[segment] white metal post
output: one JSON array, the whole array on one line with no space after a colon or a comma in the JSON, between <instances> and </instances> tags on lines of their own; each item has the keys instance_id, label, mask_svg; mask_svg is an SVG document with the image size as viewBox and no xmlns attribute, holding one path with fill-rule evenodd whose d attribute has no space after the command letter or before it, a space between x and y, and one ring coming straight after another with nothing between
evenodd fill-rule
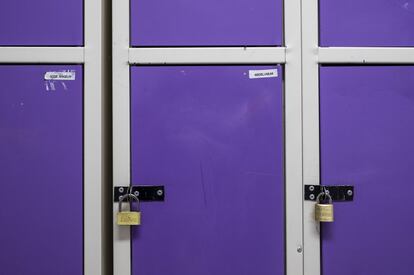
<instances>
[{"instance_id":1,"label":"white metal post","mask_svg":"<svg viewBox=\"0 0 414 275\"><path fill-rule=\"evenodd\" d=\"M302 77L303 93L303 184L319 185L319 92L319 76L318 53L318 0L304 0L302 4L302 48L303 60L302 69L303 73ZM314 218L314 202L304 201L304 275L320 275L320 242L319 225Z\"/></svg>"},{"instance_id":2,"label":"white metal post","mask_svg":"<svg viewBox=\"0 0 414 275\"><path fill-rule=\"evenodd\" d=\"M112 10L113 22L113 59L112 63L113 67L113 186L130 186L130 104L129 100L130 90L129 51L129 34L130 30L129 17L129 0L118 0L113 2ZM113 233L114 275L131 275L131 252L130 231L129 227L121 227L116 224L116 213L119 211L115 203L113 209Z\"/></svg>"},{"instance_id":3,"label":"white metal post","mask_svg":"<svg viewBox=\"0 0 414 275\"><path fill-rule=\"evenodd\" d=\"M284 19L285 25L284 32L286 48L285 81L285 169L286 225L286 275L292 275L303 274L303 213L302 162L302 56L301 50L302 38L301 13L301 0L288 0L284 2Z\"/></svg>"},{"instance_id":4,"label":"white metal post","mask_svg":"<svg viewBox=\"0 0 414 275\"><path fill-rule=\"evenodd\" d=\"M106 69L103 67L102 40L103 36L102 23L102 0L84 0L85 17L84 22L85 43L84 48L84 147L84 255L84 271L85 275L96 275L105 273L102 259L105 252L102 245L103 241L103 213L102 209L103 191L102 165L103 161L102 156L103 149L102 144L102 110L102 98L103 84L102 72Z\"/></svg>"}]
</instances>

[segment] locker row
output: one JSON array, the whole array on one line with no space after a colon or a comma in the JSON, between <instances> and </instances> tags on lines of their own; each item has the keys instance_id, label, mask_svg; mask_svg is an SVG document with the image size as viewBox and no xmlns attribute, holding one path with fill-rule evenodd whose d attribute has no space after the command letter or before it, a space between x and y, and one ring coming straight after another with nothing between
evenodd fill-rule
<instances>
[{"instance_id":1,"label":"locker row","mask_svg":"<svg viewBox=\"0 0 414 275\"><path fill-rule=\"evenodd\" d=\"M283 66L131 66L130 110L131 118L130 130L131 184L164 185L167 199L163 202L141 202L142 226L131 228L132 275L191 274L283 275L285 268L285 218L284 95ZM320 92L321 184L354 185L357 195L352 203L337 203L335 223L322 226L322 268L325 274L345 275L350 274L411 274L414 221L411 217L411 195L414 159L414 66L320 66ZM14 207L0 209L0 274L52 274L50 270L60 270L54 274L69 275L83 274L84 217L83 212L84 193L83 90L83 67L79 65L0 65L0 82L3 88L0 93L0 181L2 190L17 190L15 195L2 195L2 204ZM388 201L399 201L389 208Z\"/></svg>"},{"instance_id":2,"label":"locker row","mask_svg":"<svg viewBox=\"0 0 414 275\"><path fill-rule=\"evenodd\" d=\"M223 1L217 0L203 1L181 0L164 0L160 1L144 0L131 0L131 47L148 46L283 46L283 0L262 0L258 1L240 0L231 0ZM353 0L345 1L319 0L320 26L320 46L397 47L414 46L414 33L412 29L414 22L414 2L405 0ZM0 2L0 46L83 46L83 0L41 0L37 1L25 0L16 0Z\"/></svg>"}]
</instances>

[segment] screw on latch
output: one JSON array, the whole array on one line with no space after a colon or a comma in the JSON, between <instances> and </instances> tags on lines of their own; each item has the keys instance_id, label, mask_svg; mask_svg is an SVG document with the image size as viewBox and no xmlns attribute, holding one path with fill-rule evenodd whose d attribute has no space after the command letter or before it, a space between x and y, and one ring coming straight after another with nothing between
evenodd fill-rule
<instances>
[{"instance_id":1,"label":"screw on latch","mask_svg":"<svg viewBox=\"0 0 414 275\"><path fill-rule=\"evenodd\" d=\"M314 194L310 194L309 197L312 201L313 200L315 199L315 195Z\"/></svg>"},{"instance_id":2,"label":"screw on latch","mask_svg":"<svg viewBox=\"0 0 414 275\"><path fill-rule=\"evenodd\" d=\"M300 253L304 252L303 251L303 248L300 246L297 247L297 252Z\"/></svg>"},{"instance_id":3,"label":"screw on latch","mask_svg":"<svg viewBox=\"0 0 414 275\"><path fill-rule=\"evenodd\" d=\"M122 193L124 192L124 188L123 187L119 187L118 190L121 194Z\"/></svg>"},{"instance_id":4,"label":"screw on latch","mask_svg":"<svg viewBox=\"0 0 414 275\"><path fill-rule=\"evenodd\" d=\"M312 184L310 187L309 185L309 190L312 191L314 191L315 188Z\"/></svg>"},{"instance_id":5,"label":"screw on latch","mask_svg":"<svg viewBox=\"0 0 414 275\"><path fill-rule=\"evenodd\" d=\"M348 196L352 196L353 195L353 191L352 190L348 190L347 193Z\"/></svg>"},{"instance_id":6,"label":"screw on latch","mask_svg":"<svg viewBox=\"0 0 414 275\"><path fill-rule=\"evenodd\" d=\"M157 189L157 194L158 196L162 196L163 194L163 190L159 189L158 191Z\"/></svg>"}]
</instances>

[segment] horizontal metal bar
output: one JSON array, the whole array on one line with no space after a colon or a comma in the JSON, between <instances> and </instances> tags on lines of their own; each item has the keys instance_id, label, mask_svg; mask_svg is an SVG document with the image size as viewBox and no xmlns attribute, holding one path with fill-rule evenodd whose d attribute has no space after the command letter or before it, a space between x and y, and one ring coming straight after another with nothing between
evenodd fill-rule
<instances>
[{"instance_id":1,"label":"horizontal metal bar","mask_svg":"<svg viewBox=\"0 0 414 275\"><path fill-rule=\"evenodd\" d=\"M0 47L0 63L67 63L84 63L84 47Z\"/></svg>"},{"instance_id":2,"label":"horizontal metal bar","mask_svg":"<svg viewBox=\"0 0 414 275\"><path fill-rule=\"evenodd\" d=\"M135 64L146 65L153 64L157 65L170 64L282 64L286 62L285 52L286 52L284 47L204 47L196 48L185 47L181 48L129 48L129 64Z\"/></svg>"},{"instance_id":3,"label":"horizontal metal bar","mask_svg":"<svg viewBox=\"0 0 414 275\"><path fill-rule=\"evenodd\" d=\"M330 186L314 185L305 185L304 196L304 200L316 201L318 195L322 193L326 193L330 195L333 201L353 201L354 195L354 186L346 185L334 185Z\"/></svg>"},{"instance_id":4,"label":"horizontal metal bar","mask_svg":"<svg viewBox=\"0 0 414 275\"><path fill-rule=\"evenodd\" d=\"M114 187L114 202L118 202L120 197L129 193L134 195L139 198L140 201L164 201L165 197L165 190L164 186L131 186L133 187L125 186L116 186L118 187ZM132 188L132 190L129 189Z\"/></svg>"},{"instance_id":5,"label":"horizontal metal bar","mask_svg":"<svg viewBox=\"0 0 414 275\"><path fill-rule=\"evenodd\" d=\"M325 64L334 63L357 64L414 64L414 48L401 48L393 47L395 48L372 47L319 47L319 63L327 63Z\"/></svg>"}]
</instances>

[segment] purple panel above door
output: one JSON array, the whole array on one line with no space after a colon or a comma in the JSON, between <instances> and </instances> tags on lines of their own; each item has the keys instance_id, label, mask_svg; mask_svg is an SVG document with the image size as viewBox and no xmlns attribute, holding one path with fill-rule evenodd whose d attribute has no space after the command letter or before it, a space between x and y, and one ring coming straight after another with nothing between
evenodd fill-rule
<instances>
[{"instance_id":1,"label":"purple panel above door","mask_svg":"<svg viewBox=\"0 0 414 275\"><path fill-rule=\"evenodd\" d=\"M170 67L132 67L131 72L131 108L132 184L137 185L165 185L166 202L141 202L142 226L132 228L132 269L134 275L213 275L249 275L253 274L270 275L284 275L284 207L282 83L282 67L240 66L176 66ZM249 79L249 70L277 69L280 77Z\"/></svg>"},{"instance_id":2,"label":"purple panel above door","mask_svg":"<svg viewBox=\"0 0 414 275\"><path fill-rule=\"evenodd\" d=\"M413 275L413 236L414 228L413 202L414 183L414 66L401 66L351 67L322 67L320 79L321 149L321 172L322 184L329 185L351 184L355 186L354 202L335 203L335 222L322 227L322 251L323 275L364 275L368 274L385 275L395 274L404 275Z\"/></svg>"},{"instance_id":3,"label":"purple panel above door","mask_svg":"<svg viewBox=\"0 0 414 275\"><path fill-rule=\"evenodd\" d=\"M0 46L79 46L83 45L83 0L2 0L0 3Z\"/></svg>"},{"instance_id":4,"label":"purple panel above door","mask_svg":"<svg viewBox=\"0 0 414 275\"><path fill-rule=\"evenodd\" d=\"M131 46L260 46L274 45L279 47L282 43L282 0L258 0L254 1L246 0L211 0L207 1L191 0L131 0Z\"/></svg>"},{"instance_id":5,"label":"purple panel above door","mask_svg":"<svg viewBox=\"0 0 414 275\"><path fill-rule=\"evenodd\" d=\"M0 65L0 185L1 191L0 226L0 274L83 275L83 163L82 66L76 65ZM54 81L44 80L45 74L69 70L76 80L66 81Z\"/></svg>"},{"instance_id":6,"label":"purple panel above door","mask_svg":"<svg viewBox=\"0 0 414 275\"><path fill-rule=\"evenodd\" d=\"M349 0L345 1L341 0L320 0L320 46L370 46L374 47L387 46L414 46L414 0Z\"/></svg>"}]
</instances>

